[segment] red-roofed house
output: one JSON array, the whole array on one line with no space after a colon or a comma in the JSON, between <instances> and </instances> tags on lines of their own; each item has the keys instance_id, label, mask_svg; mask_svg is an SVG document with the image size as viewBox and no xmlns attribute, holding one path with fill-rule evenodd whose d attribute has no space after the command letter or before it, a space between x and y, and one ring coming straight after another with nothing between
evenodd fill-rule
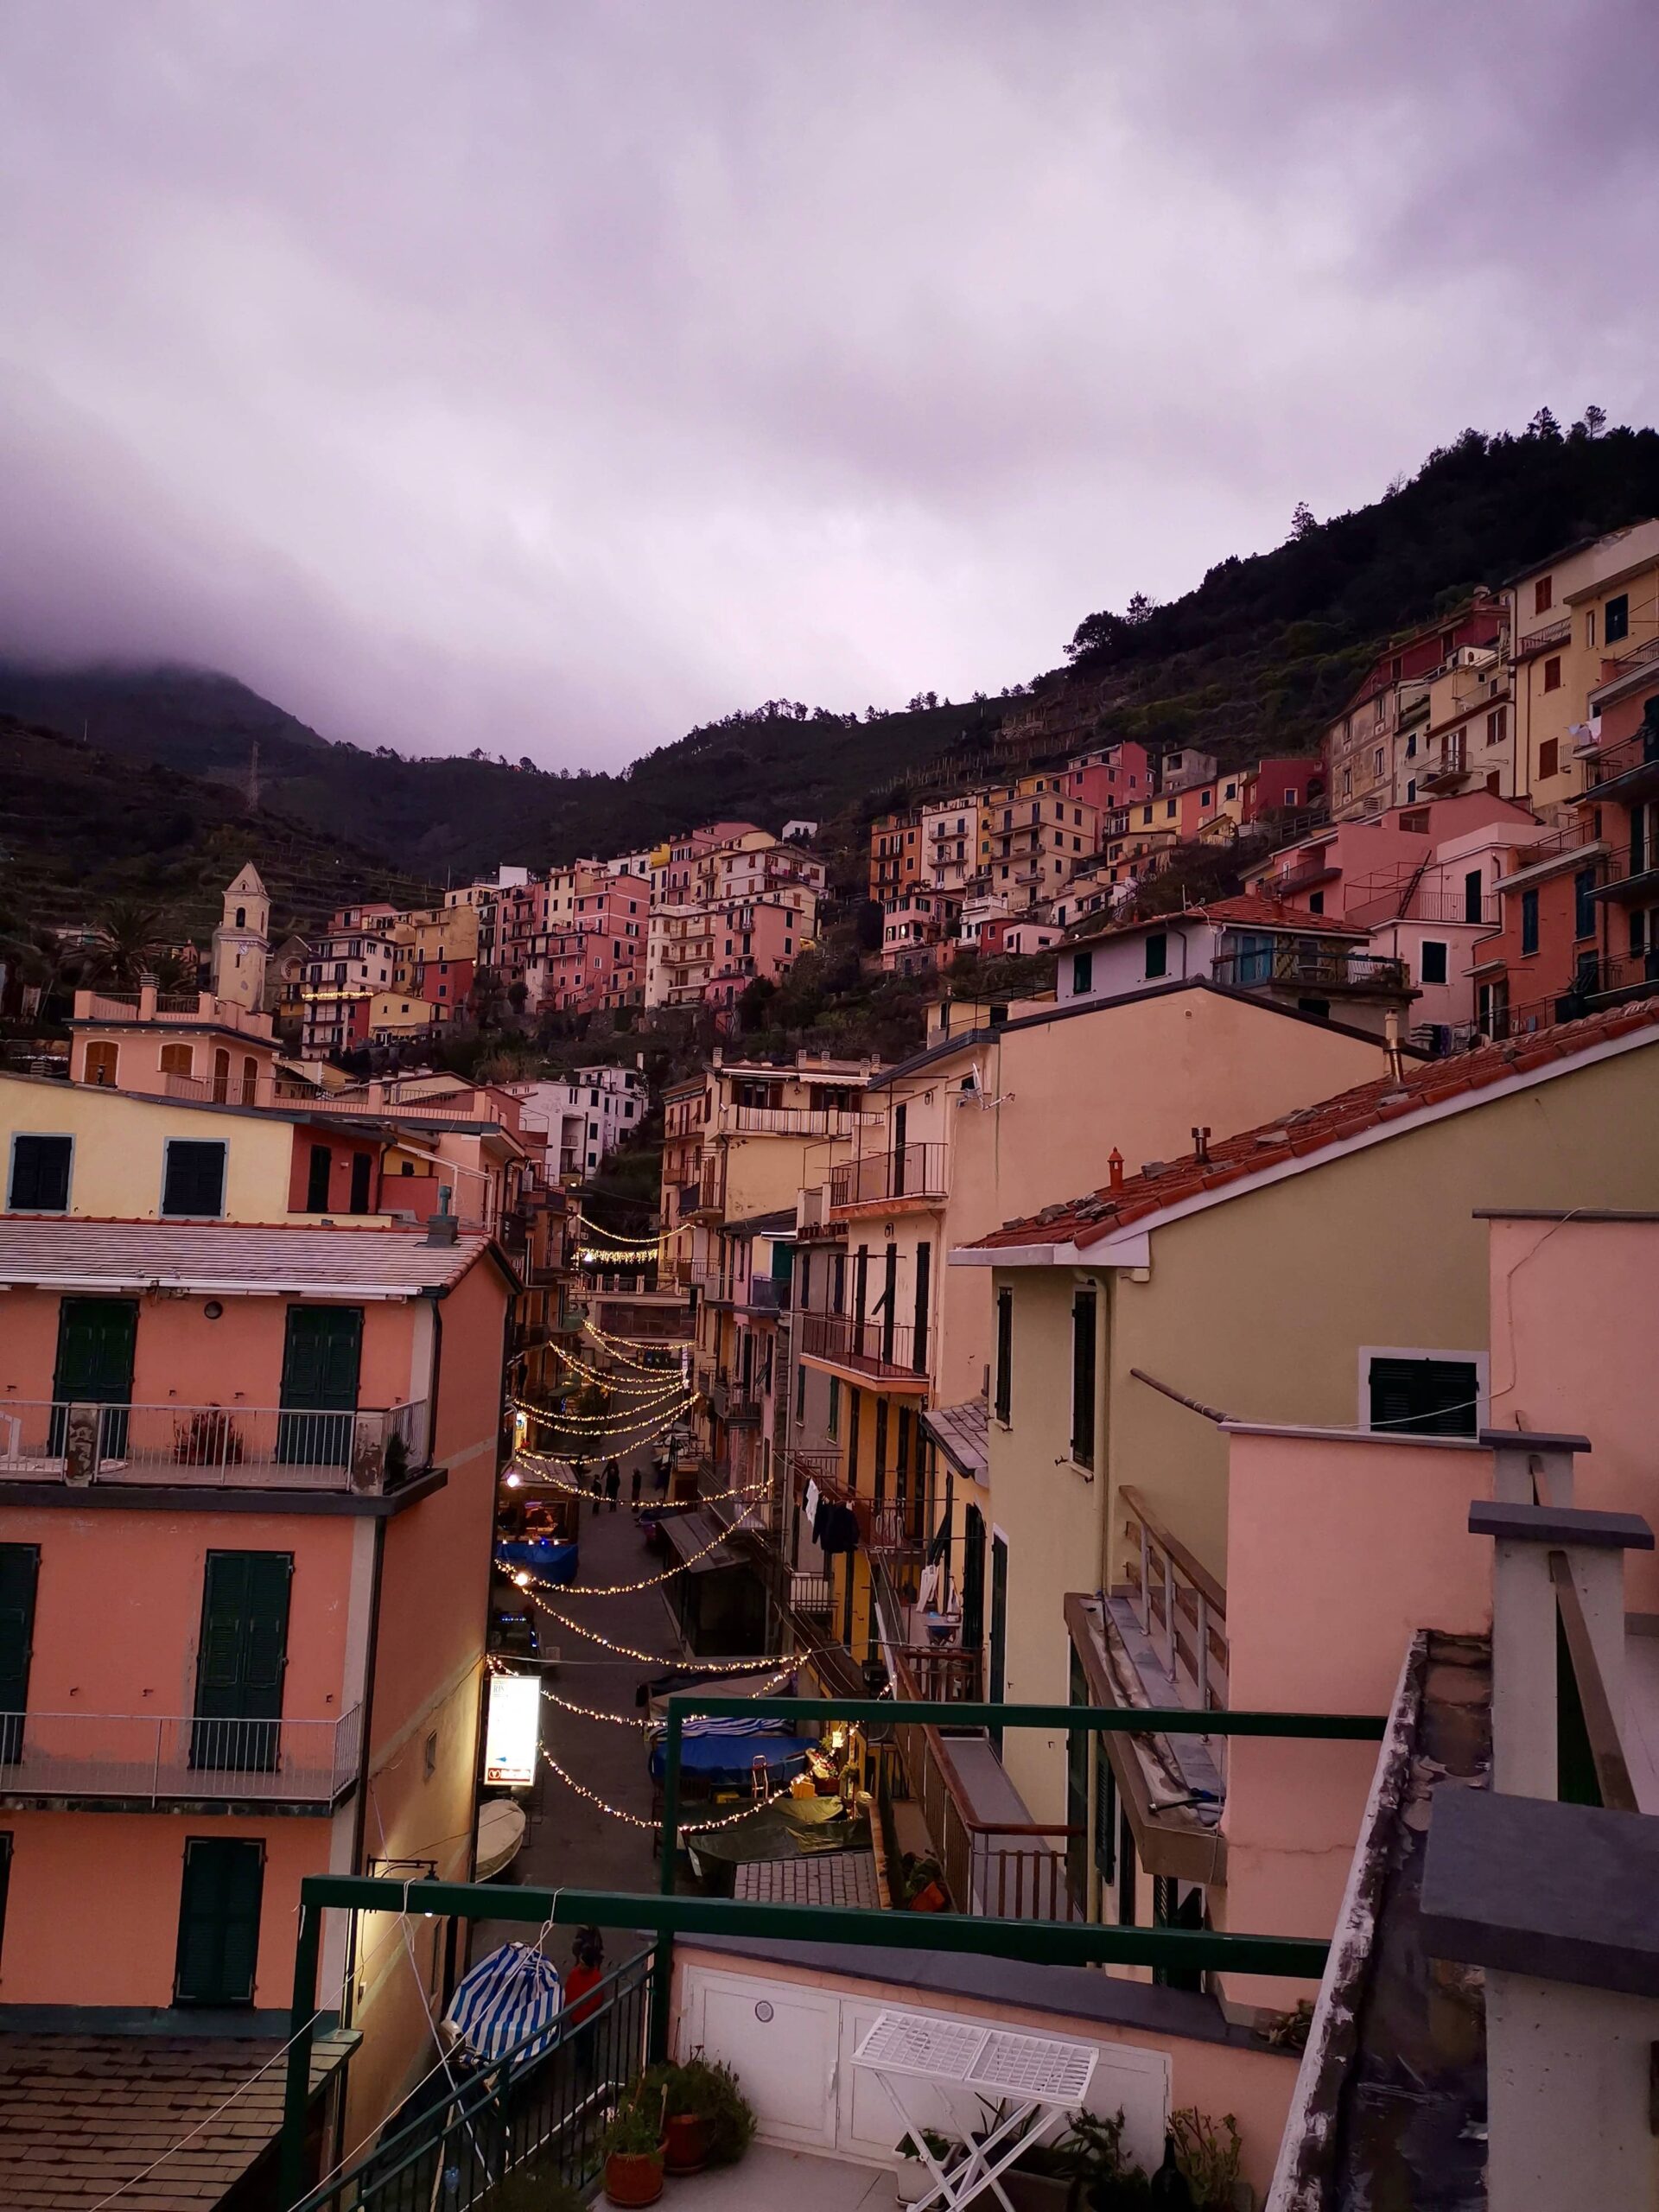
<instances>
[{"instance_id":1,"label":"red-roofed house","mask_svg":"<svg viewBox=\"0 0 1659 2212\"><path fill-rule=\"evenodd\" d=\"M1093 1664L1076 1593L1154 1602L1152 1634L1126 1632L1127 1679L1151 1703L1191 1701L1198 1652L1211 1702L1227 1702L1228 1446L1220 1420L1473 1440L1505 1375L1494 1376L1484 1209L1651 1210L1659 1201L1659 1001L1647 1000L1518 1042L1406 1068L1266 1124L1156 1161L950 1253L951 1266L988 1269L995 1322L987 1515L1006 1541L1006 1696L1060 1702ZM1109 1838L1110 1880L1079 1859L1076 1899L1095 1915L1167 1918L1198 1902L1224 1925L1230 1834L1224 1760L1196 1745L1147 1789L1128 1768L1083 1784L1096 1794L1087 1831ZM1008 1738L1007 1769L1034 1821L1077 1820L1077 1778L1068 1798L1065 1742L1020 1731ZM1180 1678L1154 1694L1158 1667Z\"/></svg>"}]
</instances>

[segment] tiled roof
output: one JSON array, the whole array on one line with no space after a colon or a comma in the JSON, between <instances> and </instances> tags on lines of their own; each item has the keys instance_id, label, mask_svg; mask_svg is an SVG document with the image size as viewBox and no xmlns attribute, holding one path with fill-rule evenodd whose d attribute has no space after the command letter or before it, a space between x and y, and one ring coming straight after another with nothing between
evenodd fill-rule
<instances>
[{"instance_id":1,"label":"tiled roof","mask_svg":"<svg viewBox=\"0 0 1659 2212\"><path fill-rule=\"evenodd\" d=\"M1384 1076L1252 1129L1211 1142L1203 1162L1192 1153L1127 1176L1117 1188L1104 1187L1001 1228L976 1242L972 1249L1071 1244L1087 1247L1138 1221L1209 1191L1246 1181L1264 1171L1465 1095L1469 1104L1478 1103L1480 1091L1528 1071L1556 1067L1564 1073L1575 1056L1595 1046L1645 1029L1659 1042L1659 996L1621 1006L1548 1030L1410 1067L1398 1078Z\"/></svg>"},{"instance_id":2,"label":"tiled roof","mask_svg":"<svg viewBox=\"0 0 1659 2212\"><path fill-rule=\"evenodd\" d=\"M1116 922L1071 941L1079 944L1135 933L1173 921L1192 919L1223 926L1300 931L1325 936L1341 935L1364 938L1369 932L1337 920L1313 915L1265 894L1246 893L1203 904L1186 906L1166 913L1128 922Z\"/></svg>"},{"instance_id":3,"label":"tiled roof","mask_svg":"<svg viewBox=\"0 0 1659 2212\"><path fill-rule=\"evenodd\" d=\"M0 2036L0 2201L10 2212L91 2212L118 2190L130 2212L194 2212L217 2205L278 2135L283 2113L284 2075L276 2039L18 2033ZM310 2071L313 2092L340 2066L357 2039L323 2035L315 2039Z\"/></svg>"},{"instance_id":4,"label":"tiled roof","mask_svg":"<svg viewBox=\"0 0 1659 2212\"><path fill-rule=\"evenodd\" d=\"M69 1218L0 1218L0 1283L117 1288L160 1287L207 1293L251 1287L261 1291L388 1296L409 1295L459 1281L488 1244L485 1236L461 1234L454 1245L431 1245L422 1230L244 1226L232 1223L116 1222Z\"/></svg>"}]
</instances>

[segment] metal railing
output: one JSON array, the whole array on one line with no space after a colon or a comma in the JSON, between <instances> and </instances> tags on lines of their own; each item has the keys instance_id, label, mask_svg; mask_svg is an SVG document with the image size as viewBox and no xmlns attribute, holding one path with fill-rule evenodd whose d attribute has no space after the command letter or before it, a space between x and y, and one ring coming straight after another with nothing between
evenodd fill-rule
<instances>
[{"instance_id":1,"label":"metal railing","mask_svg":"<svg viewBox=\"0 0 1659 2212\"><path fill-rule=\"evenodd\" d=\"M1659 725L1649 721L1631 737L1586 758L1586 790L1593 792L1629 779L1630 786L1639 785L1644 793L1652 784L1659 784ZM1627 787L1627 796L1637 796L1635 791Z\"/></svg>"},{"instance_id":2,"label":"metal railing","mask_svg":"<svg viewBox=\"0 0 1659 2212\"><path fill-rule=\"evenodd\" d=\"M1407 963L1398 959L1340 949L1282 942L1273 946L1217 955L1211 964L1213 980L1242 990L1274 985L1343 992L1403 994L1411 988Z\"/></svg>"},{"instance_id":3,"label":"metal railing","mask_svg":"<svg viewBox=\"0 0 1659 2212\"><path fill-rule=\"evenodd\" d=\"M938 1855L946 1891L957 1914L1020 1920L1065 1921L1080 1916L1066 1885L1065 1847L1074 1832L1063 1824L986 1821L978 1816L951 1758L948 1740L931 1725L899 1724L893 1733L910 1788Z\"/></svg>"},{"instance_id":4,"label":"metal railing","mask_svg":"<svg viewBox=\"0 0 1659 2212\"><path fill-rule=\"evenodd\" d=\"M1143 1632L1162 1650L1166 1671L1179 1694L1199 1710L1220 1709L1226 1706L1229 1659L1225 1589L1155 1517L1134 1486L1121 1490L1129 1549L1126 1571L1130 1599Z\"/></svg>"},{"instance_id":5,"label":"metal railing","mask_svg":"<svg viewBox=\"0 0 1659 2212\"><path fill-rule=\"evenodd\" d=\"M60 1797L149 1805L193 1802L252 1801L329 1805L353 1783L359 1763L361 1710L355 1707L337 1719L238 1719L99 1713L96 1712L0 1713L0 1796Z\"/></svg>"},{"instance_id":6,"label":"metal railing","mask_svg":"<svg viewBox=\"0 0 1659 2212\"><path fill-rule=\"evenodd\" d=\"M946 1191L946 1146L938 1142L915 1142L832 1166L830 1179L830 1203L832 1207L897 1200L906 1198L942 1198Z\"/></svg>"},{"instance_id":7,"label":"metal railing","mask_svg":"<svg viewBox=\"0 0 1659 2212\"><path fill-rule=\"evenodd\" d=\"M375 2148L329 2183L303 2197L295 2212L467 2212L509 2173L524 2168L550 2190L555 2182L584 2196L601 2171L598 2139L605 2122L645 2062L656 1970L654 1954L646 1950L613 1972L582 2005L580 2020L560 2016L552 2030L532 2031L514 2050L486 2068L451 2060L449 2095L401 2126L395 2120Z\"/></svg>"},{"instance_id":8,"label":"metal railing","mask_svg":"<svg viewBox=\"0 0 1659 2212\"><path fill-rule=\"evenodd\" d=\"M810 1313L802 1317L801 1352L865 1375L888 1379L925 1380L927 1367L926 1332L883 1317L860 1321L848 1316Z\"/></svg>"},{"instance_id":9,"label":"metal railing","mask_svg":"<svg viewBox=\"0 0 1659 2212\"><path fill-rule=\"evenodd\" d=\"M387 1409L312 1411L232 1405L79 1403L0 1400L0 1480L204 1487L265 1487L384 1492L428 1463L428 1404L419 1401Z\"/></svg>"},{"instance_id":10,"label":"metal railing","mask_svg":"<svg viewBox=\"0 0 1659 2212\"><path fill-rule=\"evenodd\" d=\"M1572 632L1572 619L1569 613L1520 637L1515 656L1518 659L1529 658L1557 645L1565 644L1570 639Z\"/></svg>"},{"instance_id":11,"label":"metal railing","mask_svg":"<svg viewBox=\"0 0 1659 2212\"><path fill-rule=\"evenodd\" d=\"M766 1108L726 1104L720 1107L715 1128L730 1133L803 1135L828 1139L851 1136L860 1126L872 1125L880 1119L877 1115L854 1109Z\"/></svg>"}]
</instances>

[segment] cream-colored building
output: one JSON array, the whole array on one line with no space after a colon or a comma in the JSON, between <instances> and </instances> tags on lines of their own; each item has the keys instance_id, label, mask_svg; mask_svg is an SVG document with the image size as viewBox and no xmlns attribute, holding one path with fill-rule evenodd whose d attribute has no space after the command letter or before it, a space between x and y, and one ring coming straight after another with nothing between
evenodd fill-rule
<instances>
[{"instance_id":1,"label":"cream-colored building","mask_svg":"<svg viewBox=\"0 0 1659 2212\"><path fill-rule=\"evenodd\" d=\"M1659 1008L1651 1001L1554 1030L1548 1044L1518 1051L1503 1046L1385 1077L1301 1114L1290 1113L1115 1182L1099 1158L1084 1196L952 1253L949 1274L986 1282L997 1317L986 1516L1004 1547L1004 1690L1009 1699L1062 1702L1099 1669L1090 1619L1103 1591L1122 1693L1157 1705L1162 1635L1137 1633L1131 1615L1149 1587L1155 1617L1173 1591L1180 1658L1166 1669L1168 1702L1199 1703L1192 1675L1201 1650L1210 1704L1227 1702L1228 1441L1222 1421L1474 1438L1511 1378L1492 1373L1485 1211L1541 1207L1651 1210L1659 1201L1659 1151L1649 1140L1659 1096ZM1159 1794L1113 1742L1115 1786L1133 1836L1129 1870L1194 1883L1217 1840L1214 1818ZM1007 1742L1007 1770L1038 1820L1059 1819L1067 1802L1065 1741L1020 1731ZM1090 1910L1115 1917L1114 1901L1089 1873ZM1213 1793L1224 1765L1212 1744L1205 1752ZM1311 1655L1306 1707L1317 1707L1317 1655ZM1213 1887L1206 1900L1218 1925L1226 1906Z\"/></svg>"},{"instance_id":2,"label":"cream-colored building","mask_svg":"<svg viewBox=\"0 0 1659 2212\"><path fill-rule=\"evenodd\" d=\"M1594 746L1588 728L1590 692L1626 667L1659 653L1659 520L1649 519L1568 548L1511 578L1506 586L1515 648L1516 772L1519 790L1540 810L1563 806L1584 789L1582 755Z\"/></svg>"}]
</instances>

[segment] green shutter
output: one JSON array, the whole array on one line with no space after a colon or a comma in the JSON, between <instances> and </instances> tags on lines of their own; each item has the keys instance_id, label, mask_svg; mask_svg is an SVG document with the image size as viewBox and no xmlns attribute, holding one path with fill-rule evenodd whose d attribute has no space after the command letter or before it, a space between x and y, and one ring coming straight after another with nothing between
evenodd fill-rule
<instances>
[{"instance_id":1,"label":"green shutter","mask_svg":"<svg viewBox=\"0 0 1659 2212\"><path fill-rule=\"evenodd\" d=\"M1371 1360L1370 1373L1370 1427L1410 1435L1474 1436L1478 1427L1478 1374L1472 1362L1377 1358Z\"/></svg>"},{"instance_id":2,"label":"green shutter","mask_svg":"<svg viewBox=\"0 0 1659 2212\"><path fill-rule=\"evenodd\" d=\"M165 1216L216 1217L223 1214L226 1146L222 1141L200 1141L173 1139L167 1142L162 1213Z\"/></svg>"},{"instance_id":3,"label":"green shutter","mask_svg":"<svg viewBox=\"0 0 1659 2212\"><path fill-rule=\"evenodd\" d=\"M277 1765L293 1557L286 1553L210 1552L207 1557L191 1760L197 1768L221 1770L271 1771Z\"/></svg>"},{"instance_id":4,"label":"green shutter","mask_svg":"<svg viewBox=\"0 0 1659 2212\"><path fill-rule=\"evenodd\" d=\"M22 1544L0 1544L0 1761L14 1764L22 1754L32 1651L32 1637L40 1556L39 1546Z\"/></svg>"},{"instance_id":5,"label":"green shutter","mask_svg":"<svg viewBox=\"0 0 1659 2212\"><path fill-rule=\"evenodd\" d=\"M185 1842L175 1998L181 2005L232 2005L251 2004L254 1999L264 1848L258 1841L196 1838Z\"/></svg>"},{"instance_id":6,"label":"green shutter","mask_svg":"<svg viewBox=\"0 0 1659 2212\"><path fill-rule=\"evenodd\" d=\"M1080 1466L1094 1466L1096 1390L1096 1300L1094 1291L1084 1291L1075 1295L1072 1312L1072 1411L1071 1457Z\"/></svg>"}]
</instances>

